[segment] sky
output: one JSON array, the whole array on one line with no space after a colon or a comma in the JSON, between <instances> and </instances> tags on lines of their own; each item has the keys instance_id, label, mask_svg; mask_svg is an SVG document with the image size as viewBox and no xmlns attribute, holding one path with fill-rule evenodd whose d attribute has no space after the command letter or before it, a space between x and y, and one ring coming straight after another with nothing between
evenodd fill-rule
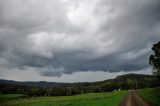
<instances>
[{"instance_id":1,"label":"sky","mask_svg":"<svg viewBox=\"0 0 160 106\"><path fill-rule=\"evenodd\" d=\"M0 0L0 79L4 79L22 81L40 81L65 82L86 82L99 81L116 77L118 75L131 73L146 74L151 74L151 68L148 61L151 54L153 53L151 49L152 45L160 41L160 0Z\"/></svg>"}]
</instances>

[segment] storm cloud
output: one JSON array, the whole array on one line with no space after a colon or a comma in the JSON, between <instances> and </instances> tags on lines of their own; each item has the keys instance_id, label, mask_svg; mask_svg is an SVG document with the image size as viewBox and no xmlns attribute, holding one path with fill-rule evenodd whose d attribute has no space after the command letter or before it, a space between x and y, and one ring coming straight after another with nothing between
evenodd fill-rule
<instances>
[{"instance_id":1,"label":"storm cloud","mask_svg":"<svg viewBox=\"0 0 160 106\"><path fill-rule=\"evenodd\" d=\"M111 72L130 71L136 71L145 69L149 67L148 62L149 55L151 54L151 49L152 45L160 40L160 1L158 0L118 0L44 0L1 0L0 3L0 66L1 74L5 68L6 69L11 71L16 69L19 70L37 70L41 76L58 77L64 74L71 74L76 72L97 71L107 71Z\"/></svg>"}]
</instances>

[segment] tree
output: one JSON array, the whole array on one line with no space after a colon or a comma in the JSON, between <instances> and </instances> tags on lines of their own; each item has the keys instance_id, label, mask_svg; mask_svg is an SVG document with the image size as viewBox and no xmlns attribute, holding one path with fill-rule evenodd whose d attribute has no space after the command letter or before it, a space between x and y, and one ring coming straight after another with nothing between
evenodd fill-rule
<instances>
[{"instance_id":1,"label":"tree","mask_svg":"<svg viewBox=\"0 0 160 106\"><path fill-rule=\"evenodd\" d=\"M152 49L154 52L154 54L150 56L149 63L149 64L153 66L153 72L152 70L153 74L157 75L159 81L160 79L160 40L158 43L153 45Z\"/></svg>"}]
</instances>

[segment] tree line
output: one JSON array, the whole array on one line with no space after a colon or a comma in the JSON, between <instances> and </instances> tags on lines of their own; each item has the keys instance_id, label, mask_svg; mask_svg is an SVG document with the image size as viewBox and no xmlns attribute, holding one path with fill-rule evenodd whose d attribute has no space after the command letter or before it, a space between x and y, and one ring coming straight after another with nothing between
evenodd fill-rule
<instances>
[{"instance_id":1,"label":"tree line","mask_svg":"<svg viewBox=\"0 0 160 106\"><path fill-rule=\"evenodd\" d=\"M68 96L85 93L90 93L107 92L121 90L136 89L136 88L140 89L141 88L145 88L158 87L159 85L158 81L156 84L157 78L153 75L144 75L130 74L126 74L128 75L123 75L118 77L114 79L102 81L97 82L73 83L69 83L62 86L51 87L39 86L29 86L14 84L5 84L7 83L0 84L0 93L12 93L23 94L27 96L25 97L29 97L46 96Z\"/></svg>"}]
</instances>

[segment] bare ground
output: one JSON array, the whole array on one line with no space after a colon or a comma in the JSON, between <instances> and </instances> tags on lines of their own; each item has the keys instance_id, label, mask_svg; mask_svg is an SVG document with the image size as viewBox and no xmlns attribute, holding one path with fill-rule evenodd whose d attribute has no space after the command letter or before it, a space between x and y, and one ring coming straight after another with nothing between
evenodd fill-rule
<instances>
[{"instance_id":1,"label":"bare ground","mask_svg":"<svg viewBox=\"0 0 160 106\"><path fill-rule=\"evenodd\" d=\"M136 91L130 91L128 94L123 100L119 106L151 106L146 100L145 101L143 97L142 99L142 97L138 95Z\"/></svg>"}]
</instances>

